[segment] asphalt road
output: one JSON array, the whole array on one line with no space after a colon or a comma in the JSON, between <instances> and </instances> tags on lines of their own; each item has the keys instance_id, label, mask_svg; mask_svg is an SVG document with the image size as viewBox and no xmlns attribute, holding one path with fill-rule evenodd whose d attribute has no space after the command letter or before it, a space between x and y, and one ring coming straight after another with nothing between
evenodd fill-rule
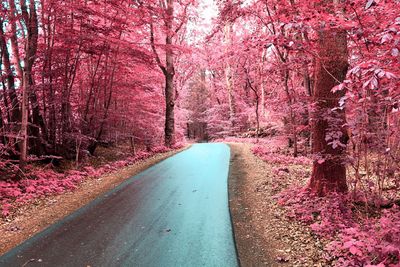
<instances>
[{"instance_id":1,"label":"asphalt road","mask_svg":"<svg viewBox=\"0 0 400 267\"><path fill-rule=\"evenodd\" d=\"M191 148L163 161L126 181L118 187L104 195L15 248L0 258L0 266L71 266L75 267L118 266L155 266L159 267L178 266L205 266L232 267L238 265L228 205L228 197L227 180L229 168L230 150L226 144L195 144Z\"/></svg>"}]
</instances>

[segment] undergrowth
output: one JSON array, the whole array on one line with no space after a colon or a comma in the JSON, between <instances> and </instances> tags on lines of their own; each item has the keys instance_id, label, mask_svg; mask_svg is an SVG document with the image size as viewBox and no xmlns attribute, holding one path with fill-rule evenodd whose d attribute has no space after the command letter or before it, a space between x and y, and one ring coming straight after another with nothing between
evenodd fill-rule
<instances>
[{"instance_id":1,"label":"undergrowth","mask_svg":"<svg viewBox=\"0 0 400 267\"><path fill-rule=\"evenodd\" d=\"M333 194L323 197L319 197L310 193L306 185L309 176L305 176L295 170L307 165L310 167L312 163L309 158L295 158L277 153L273 148L262 146L254 146L252 152L274 168L274 176L275 184L279 189L275 197L278 204L285 208L288 218L300 221L310 227L313 233L326 240L325 257L334 266L368 266L391 267L400 266L400 207L395 204L381 208L370 204L382 202L373 200L360 204L358 195L366 195L361 193ZM376 197L370 194L370 198Z\"/></svg>"}]
</instances>

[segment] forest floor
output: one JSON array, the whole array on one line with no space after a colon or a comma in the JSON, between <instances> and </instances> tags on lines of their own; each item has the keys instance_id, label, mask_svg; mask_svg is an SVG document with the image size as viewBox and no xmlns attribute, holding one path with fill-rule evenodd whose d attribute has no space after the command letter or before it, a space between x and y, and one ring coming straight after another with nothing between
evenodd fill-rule
<instances>
[{"instance_id":1,"label":"forest floor","mask_svg":"<svg viewBox=\"0 0 400 267\"><path fill-rule=\"evenodd\" d=\"M295 220L290 220L282 206L278 205L274 196L286 188L295 181L295 183L305 183L311 171L309 166L290 164L268 164L251 152L252 144L229 143L231 150L231 160L229 182L230 206L236 240L241 266L245 267L250 266L327 266L328 264L324 259L324 242L314 235L308 227ZM278 171L280 178L280 182L274 181Z\"/></svg>"},{"instance_id":2,"label":"forest floor","mask_svg":"<svg viewBox=\"0 0 400 267\"><path fill-rule=\"evenodd\" d=\"M45 198L39 199L29 204L20 207L10 216L0 220L0 256L4 253L64 217L95 199L97 197L119 185L123 181L137 174L155 164L189 147L188 146L181 149L156 154L148 158L106 174L99 177L89 177L82 182L76 190L68 191L58 195L48 196ZM118 155L118 149L103 149L101 156L92 159L91 165L100 165L106 162L120 158L122 157ZM109 158L102 156L107 154Z\"/></svg>"}]
</instances>

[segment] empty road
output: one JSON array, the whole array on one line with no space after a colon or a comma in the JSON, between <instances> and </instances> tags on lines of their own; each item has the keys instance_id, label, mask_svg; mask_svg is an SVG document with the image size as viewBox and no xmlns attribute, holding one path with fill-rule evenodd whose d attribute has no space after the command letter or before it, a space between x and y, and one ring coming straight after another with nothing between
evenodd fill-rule
<instances>
[{"instance_id":1,"label":"empty road","mask_svg":"<svg viewBox=\"0 0 400 267\"><path fill-rule=\"evenodd\" d=\"M229 168L230 150L226 144L195 144L191 148L165 160L126 181L116 188L87 205L0 257L0 266L70 266L77 267L116 266L151 267L186 266L204 266L233 267L238 265L229 211L227 181Z\"/></svg>"}]
</instances>

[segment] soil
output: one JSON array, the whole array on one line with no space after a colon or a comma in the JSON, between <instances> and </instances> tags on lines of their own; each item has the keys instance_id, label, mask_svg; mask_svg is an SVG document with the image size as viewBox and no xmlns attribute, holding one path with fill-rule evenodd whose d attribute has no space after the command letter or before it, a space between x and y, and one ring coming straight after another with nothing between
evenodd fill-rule
<instances>
[{"instance_id":1,"label":"soil","mask_svg":"<svg viewBox=\"0 0 400 267\"><path fill-rule=\"evenodd\" d=\"M251 152L251 144L230 143L231 151L231 160L229 180L230 207L239 259L242 267L255 266L328 266L324 258L323 242L313 235L308 227L288 218L284 209L278 205L274 199L276 194L290 184L292 179L297 179L295 166L285 166L288 172L288 184L278 186L274 180L273 166L261 160Z\"/></svg>"},{"instance_id":2,"label":"soil","mask_svg":"<svg viewBox=\"0 0 400 267\"><path fill-rule=\"evenodd\" d=\"M111 173L102 176L98 178L89 178L82 183L78 189L55 196L50 196L19 208L12 217L0 221L0 255L1 255L44 229L50 225L61 219L108 191L117 186L125 180L137 174L155 164L187 148L154 155L150 158L140 161Z\"/></svg>"}]
</instances>

